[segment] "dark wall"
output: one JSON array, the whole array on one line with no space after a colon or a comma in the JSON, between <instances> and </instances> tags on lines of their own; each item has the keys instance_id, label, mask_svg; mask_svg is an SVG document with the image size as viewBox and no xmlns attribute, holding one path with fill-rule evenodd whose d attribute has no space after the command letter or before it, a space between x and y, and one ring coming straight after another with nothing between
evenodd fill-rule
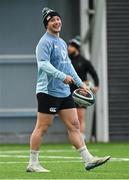
<instances>
[{"instance_id":1,"label":"dark wall","mask_svg":"<svg viewBox=\"0 0 129 180\"><path fill-rule=\"evenodd\" d=\"M109 99L109 125L110 140L114 141L125 140L129 140L129 1L127 0L107 0L107 26L108 58L108 67Z\"/></svg>"}]
</instances>

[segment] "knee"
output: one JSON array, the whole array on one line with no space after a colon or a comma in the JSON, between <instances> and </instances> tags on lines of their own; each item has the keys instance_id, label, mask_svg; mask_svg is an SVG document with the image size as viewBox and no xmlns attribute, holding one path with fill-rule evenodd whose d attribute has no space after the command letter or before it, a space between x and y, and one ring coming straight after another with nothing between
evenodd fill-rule
<instances>
[{"instance_id":1,"label":"knee","mask_svg":"<svg viewBox=\"0 0 129 180\"><path fill-rule=\"evenodd\" d=\"M42 124L44 125L37 126L36 125L35 130L38 134L43 135L47 132L48 128L50 125L51 124Z\"/></svg>"},{"instance_id":2,"label":"knee","mask_svg":"<svg viewBox=\"0 0 129 180\"><path fill-rule=\"evenodd\" d=\"M75 120L72 121L69 128L70 131L78 131L79 130L80 132L80 125L79 121L75 119Z\"/></svg>"},{"instance_id":3,"label":"knee","mask_svg":"<svg viewBox=\"0 0 129 180\"><path fill-rule=\"evenodd\" d=\"M41 133L44 134L47 132L49 125L48 124L43 126L40 128Z\"/></svg>"},{"instance_id":4,"label":"knee","mask_svg":"<svg viewBox=\"0 0 129 180\"><path fill-rule=\"evenodd\" d=\"M79 113L78 116L79 121L82 122L83 122L85 118L83 114Z\"/></svg>"}]
</instances>

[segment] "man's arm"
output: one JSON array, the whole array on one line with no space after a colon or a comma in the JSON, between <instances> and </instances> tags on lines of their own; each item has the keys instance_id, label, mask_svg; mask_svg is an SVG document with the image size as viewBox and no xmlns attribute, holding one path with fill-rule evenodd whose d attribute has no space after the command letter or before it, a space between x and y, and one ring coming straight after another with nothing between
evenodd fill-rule
<instances>
[{"instance_id":1,"label":"man's arm","mask_svg":"<svg viewBox=\"0 0 129 180\"><path fill-rule=\"evenodd\" d=\"M93 66L89 61L87 65L88 69L88 73L90 74L94 81L94 84L97 88L99 85L99 79L97 74Z\"/></svg>"},{"instance_id":2,"label":"man's arm","mask_svg":"<svg viewBox=\"0 0 129 180\"><path fill-rule=\"evenodd\" d=\"M56 69L49 61L45 60L40 60L38 63L38 67L39 65L42 70L55 78L62 79L60 80L64 81L67 75L64 73Z\"/></svg>"}]
</instances>

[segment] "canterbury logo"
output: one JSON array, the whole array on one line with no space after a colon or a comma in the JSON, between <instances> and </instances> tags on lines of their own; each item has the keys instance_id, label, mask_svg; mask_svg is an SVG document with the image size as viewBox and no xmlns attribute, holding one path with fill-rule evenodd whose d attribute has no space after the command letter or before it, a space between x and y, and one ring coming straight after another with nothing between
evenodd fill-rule
<instances>
[{"instance_id":1,"label":"canterbury logo","mask_svg":"<svg viewBox=\"0 0 129 180\"><path fill-rule=\"evenodd\" d=\"M56 108L54 107L52 107L48 110L51 112L56 112Z\"/></svg>"}]
</instances>

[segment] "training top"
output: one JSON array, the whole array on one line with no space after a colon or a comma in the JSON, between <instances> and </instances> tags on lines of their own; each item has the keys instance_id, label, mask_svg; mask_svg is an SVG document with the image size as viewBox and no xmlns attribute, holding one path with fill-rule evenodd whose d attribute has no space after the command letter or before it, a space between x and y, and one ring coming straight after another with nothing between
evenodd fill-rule
<instances>
[{"instance_id":1,"label":"training top","mask_svg":"<svg viewBox=\"0 0 129 180\"><path fill-rule=\"evenodd\" d=\"M72 76L77 87L80 87L83 83L82 81L77 74L73 66L69 57L68 58L67 46L63 39L60 38L52 35L50 33L46 32L41 38L39 41L38 45L36 47L36 55L38 70L37 81L36 90L36 94L39 93L45 93L55 97L66 97L70 95L71 94L69 85L63 82L66 77L66 75L68 75Z\"/></svg>"}]
</instances>

